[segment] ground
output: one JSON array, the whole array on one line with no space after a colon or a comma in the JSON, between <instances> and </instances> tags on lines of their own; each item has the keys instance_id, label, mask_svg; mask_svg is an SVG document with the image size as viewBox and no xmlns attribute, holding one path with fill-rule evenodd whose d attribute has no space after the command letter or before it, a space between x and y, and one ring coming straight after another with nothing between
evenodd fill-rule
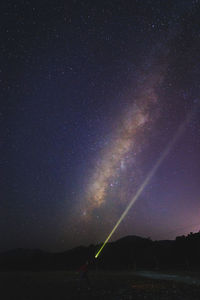
<instances>
[{"instance_id":1,"label":"ground","mask_svg":"<svg viewBox=\"0 0 200 300\"><path fill-rule=\"evenodd\" d=\"M89 274L91 283L91 287L88 286L86 282L80 282L77 272L58 271L52 272L20 272L0 272L1 299L4 300L12 299L17 300L30 300L37 299L47 300L54 299L58 300L67 299L72 299L76 300L81 299L93 299L98 300L102 299L125 300L149 299L150 300L184 300L188 299L195 300L200 300L200 284L190 284L179 282L172 280L164 280L148 278L137 275L131 272L106 272L94 271Z\"/></svg>"}]
</instances>

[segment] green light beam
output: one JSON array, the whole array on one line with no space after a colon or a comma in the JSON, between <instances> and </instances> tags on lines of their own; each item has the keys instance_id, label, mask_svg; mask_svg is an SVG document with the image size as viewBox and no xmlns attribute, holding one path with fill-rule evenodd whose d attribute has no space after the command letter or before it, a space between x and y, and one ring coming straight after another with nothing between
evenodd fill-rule
<instances>
[{"instance_id":1,"label":"green light beam","mask_svg":"<svg viewBox=\"0 0 200 300\"><path fill-rule=\"evenodd\" d=\"M110 233L99 250L98 251L95 256L97 259L99 255L114 233L133 205L139 197L145 188L156 172L164 160L171 150L174 145L178 139L182 134L184 130L186 125L190 118L192 114L193 110L188 115L186 119L178 128L175 134L172 139L167 146L158 160L141 185L137 191L135 195L127 206Z\"/></svg>"}]
</instances>

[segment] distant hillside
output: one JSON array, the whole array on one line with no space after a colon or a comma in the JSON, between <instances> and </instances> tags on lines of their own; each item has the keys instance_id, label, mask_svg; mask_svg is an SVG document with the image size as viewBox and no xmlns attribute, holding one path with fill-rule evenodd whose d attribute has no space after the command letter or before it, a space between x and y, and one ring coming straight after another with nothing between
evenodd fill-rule
<instances>
[{"instance_id":1,"label":"distant hillside","mask_svg":"<svg viewBox=\"0 0 200 300\"><path fill-rule=\"evenodd\" d=\"M127 269L131 270L134 269L175 269L200 270L200 232L196 233L192 233L187 236L181 236L172 241L168 240L155 241L137 236L126 236L114 242L108 243L100 254L97 260L94 258L101 245L92 245L88 247L81 246L59 253L50 253L36 249L17 249L5 252L0 254L0 270L64 270L76 270L88 259L91 263L91 268L120 270Z\"/></svg>"},{"instance_id":2,"label":"distant hillside","mask_svg":"<svg viewBox=\"0 0 200 300\"><path fill-rule=\"evenodd\" d=\"M138 243L146 241L149 241L149 239L133 235L130 235L128 236L123 237L119 239L114 243Z\"/></svg>"}]
</instances>

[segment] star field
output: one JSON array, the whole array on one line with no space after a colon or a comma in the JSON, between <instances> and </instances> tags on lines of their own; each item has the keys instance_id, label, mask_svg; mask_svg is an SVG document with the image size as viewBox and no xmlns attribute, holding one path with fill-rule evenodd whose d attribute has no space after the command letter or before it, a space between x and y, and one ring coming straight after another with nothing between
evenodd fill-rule
<instances>
[{"instance_id":1,"label":"star field","mask_svg":"<svg viewBox=\"0 0 200 300\"><path fill-rule=\"evenodd\" d=\"M2 230L0 241L0 251L20 247L38 248L58 251L82 244L86 245L103 241L156 162L160 155L190 111L194 108L194 113L185 127L184 131L116 232L113 239L130 234L140 235L154 239L166 239L200 229L199 217L200 213L200 158L200 101L199 97L200 59L200 6L198 0L152 1L78 1L27 1L4 1L0 3L2 16L0 33L1 37L0 67L1 105L0 113L1 127L1 140L0 223Z\"/></svg>"}]
</instances>

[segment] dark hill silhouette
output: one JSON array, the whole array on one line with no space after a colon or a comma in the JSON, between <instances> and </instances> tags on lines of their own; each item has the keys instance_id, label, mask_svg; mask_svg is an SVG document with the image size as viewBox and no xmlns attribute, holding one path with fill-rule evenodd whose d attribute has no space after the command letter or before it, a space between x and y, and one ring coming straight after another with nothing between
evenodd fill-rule
<instances>
[{"instance_id":1,"label":"dark hill silhouette","mask_svg":"<svg viewBox=\"0 0 200 300\"><path fill-rule=\"evenodd\" d=\"M19 248L15 249L7 251L0 253L1 256L8 257L16 257L23 256L23 257L27 256L31 256L33 255L45 253L45 251L38 249L30 249Z\"/></svg>"},{"instance_id":2,"label":"dark hill silhouette","mask_svg":"<svg viewBox=\"0 0 200 300\"><path fill-rule=\"evenodd\" d=\"M148 238L144 238L137 236L127 236L107 244L96 260L94 258L101 245L80 246L60 253L50 253L37 249L33 250L29 249L17 249L5 252L0 254L0 269L3 270L70 270L76 270L87 260L93 261L92 268L120 270L125 269L133 270L138 269L169 269L192 270L200 270L200 232L196 233L191 233L187 236L180 236L173 240L169 240L153 241Z\"/></svg>"},{"instance_id":3,"label":"dark hill silhouette","mask_svg":"<svg viewBox=\"0 0 200 300\"><path fill-rule=\"evenodd\" d=\"M123 237L117 240L115 243L136 243L143 242L149 240L149 239L133 235L129 235L124 237Z\"/></svg>"}]
</instances>

